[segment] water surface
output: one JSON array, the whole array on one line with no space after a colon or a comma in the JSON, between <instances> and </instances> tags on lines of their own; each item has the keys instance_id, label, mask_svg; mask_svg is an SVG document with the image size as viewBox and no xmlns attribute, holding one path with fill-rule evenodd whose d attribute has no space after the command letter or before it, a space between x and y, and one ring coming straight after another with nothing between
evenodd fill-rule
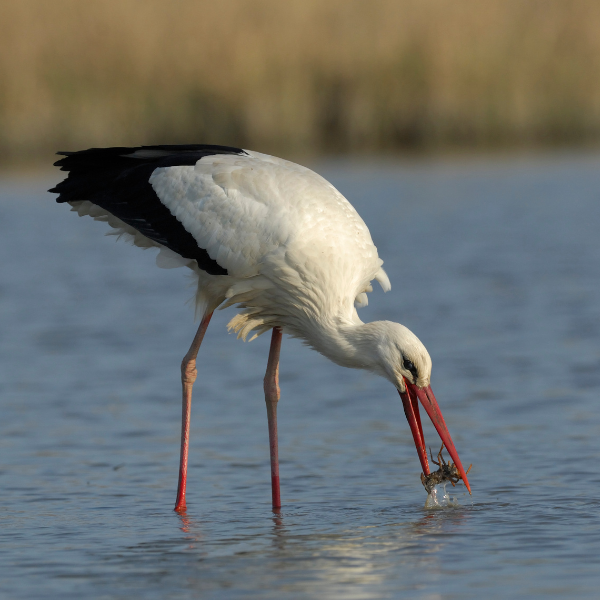
<instances>
[{"instance_id":1,"label":"water surface","mask_svg":"<svg viewBox=\"0 0 600 600\"><path fill-rule=\"evenodd\" d=\"M375 290L361 318L398 320L414 330L430 350L434 363L433 386L464 464L471 464L472 504L460 489L461 508L428 511L419 477L419 463L396 391L376 376L342 369L293 340L284 339L281 362L280 445L283 508L278 515L271 511L266 413L261 389L269 336L244 344L225 332L232 309L215 315L201 349L193 409L187 515L174 514L180 419L179 364L195 332L189 284L183 270L157 270L153 254L104 237L105 225L77 217L44 192L52 178L4 179L0 184L0 595L7 598L268 598L396 599L596 597L600 582L600 450L600 156L582 154L529 157L372 162L342 161L315 165L357 206L371 230L394 288L388 294ZM439 439L428 423L425 438L436 452Z\"/></svg>"}]
</instances>

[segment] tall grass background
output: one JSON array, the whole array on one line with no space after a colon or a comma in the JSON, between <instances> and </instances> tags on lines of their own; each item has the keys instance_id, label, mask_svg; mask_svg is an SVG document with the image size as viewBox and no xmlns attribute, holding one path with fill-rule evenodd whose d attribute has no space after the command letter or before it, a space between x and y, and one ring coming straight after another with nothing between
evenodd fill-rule
<instances>
[{"instance_id":1,"label":"tall grass background","mask_svg":"<svg viewBox=\"0 0 600 600\"><path fill-rule=\"evenodd\" d=\"M238 145L274 153L341 152L373 152L446 147L596 143L600 138L600 2L593 0L0 0L0 157L6 160L38 159L58 149L75 149L101 145L202 142Z\"/></svg>"}]
</instances>

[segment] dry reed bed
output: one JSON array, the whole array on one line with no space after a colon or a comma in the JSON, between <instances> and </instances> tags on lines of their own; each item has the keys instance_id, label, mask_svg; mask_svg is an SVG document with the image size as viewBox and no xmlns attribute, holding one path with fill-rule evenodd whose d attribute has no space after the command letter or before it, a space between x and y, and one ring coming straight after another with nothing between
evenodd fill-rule
<instances>
[{"instance_id":1,"label":"dry reed bed","mask_svg":"<svg viewBox=\"0 0 600 600\"><path fill-rule=\"evenodd\" d=\"M594 0L259 0L179 0L175 3L156 0L0 0L0 154L5 157L36 156L57 148L81 148L95 145L201 141L241 145L274 152L361 151L460 144L549 143L598 139L600 132L600 3Z\"/></svg>"}]
</instances>

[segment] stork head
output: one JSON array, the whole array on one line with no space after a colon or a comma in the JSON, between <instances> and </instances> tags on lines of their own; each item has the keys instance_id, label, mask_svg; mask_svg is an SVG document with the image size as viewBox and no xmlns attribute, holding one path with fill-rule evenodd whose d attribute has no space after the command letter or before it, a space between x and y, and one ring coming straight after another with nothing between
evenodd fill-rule
<instances>
[{"instance_id":1,"label":"stork head","mask_svg":"<svg viewBox=\"0 0 600 600\"><path fill-rule=\"evenodd\" d=\"M392 382L400 394L422 467L426 476L430 473L429 465L419 411L419 402L422 404L459 471L469 492L471 492L467 477L430 385L432 362L428 352L420 340L407 328L400 324L389 322L378 322L379 335L377 348L378 356L378 367L382 375Z\"/></svg>"},{"instance_id":2,"label":"stork head","mask_svg":"<svg viewBox=\"0 0 600 600\"><path fill-rule=\"evenodd\" d=\"M380 330L377 350L379 357L378 362L383 376L393 383L401 393L406 391L406 382L423 387L428 386L430 382L432 362L427 350L420 340L406 327L398 323L384 321L378 323Z\"/></svg>"}]
</instances>

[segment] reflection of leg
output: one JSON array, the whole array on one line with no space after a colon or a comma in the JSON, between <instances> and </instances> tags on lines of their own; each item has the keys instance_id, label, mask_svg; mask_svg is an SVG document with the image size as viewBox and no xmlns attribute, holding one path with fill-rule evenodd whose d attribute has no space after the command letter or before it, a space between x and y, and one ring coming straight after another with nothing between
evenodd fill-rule
<instances>
[{"instance_id":1,"label":"reflection of leg","mask_svg":"<svg viewBox=\"0 0 600 600\"><path fill-rule=\"evenodd\" d=\"M197 375L196 364L196 358L204 336L213 313L209 312L204 315L190 348L184 358L181 365L182 381L182 419L181 442L179 476L177 496L175 510L180 511L185 510L186 506L186 488L188 457L192 390Z\"/></svg>"},{"instance_id":2,"label":"reflection of leg","mask_svg":"<svg viewBox=\"0 0 600 600\"><path fill-rule=\"evenodd\" d=\"M268 419L271 471L272 495L272 502L273 508L281 508L279 476L278 451L277 426L277 404L279 400L280 394L278 375L279 358L282 338L282 329L276 326L273 330L267 368L264 380L264 388Z\"/></svg>"}]
</instances>

